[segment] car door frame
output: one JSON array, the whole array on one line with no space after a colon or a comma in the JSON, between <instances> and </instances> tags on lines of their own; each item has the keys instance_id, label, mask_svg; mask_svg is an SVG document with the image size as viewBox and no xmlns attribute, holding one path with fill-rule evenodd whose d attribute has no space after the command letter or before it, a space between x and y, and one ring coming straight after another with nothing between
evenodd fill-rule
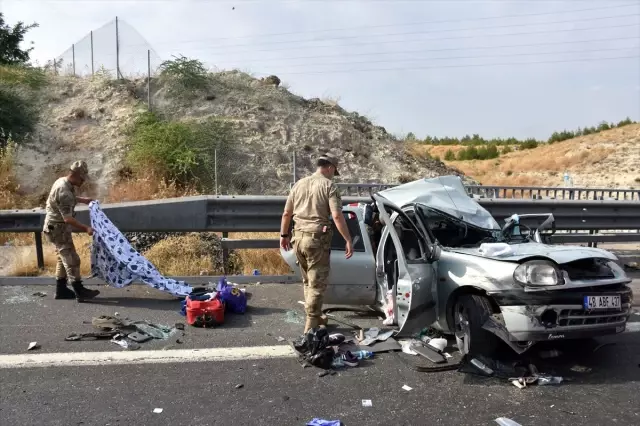
<instances>
[{"instance_id":1,"label":"car door frame","mask_svg":"<svg viewBox=\"0 0 640 426\"><path fill-rule=\"evenodd\" d=\"M374 194L373 197L379 211L380 218L385 227L376 255L376 276L378 289L388 289L388 282L384 267L386 262L385 255L385 247L389 238L395 247L398 265L397 279L392 288L393 293L395 322L399 325L399 335L409 335L429 326L437 321L438 304L437 273L437 260L440 252L424 229L423 225L418 221L413 220L399 207L379 194ZM400 238L393 225L400 216L410 224L421 245L421 258L407 260ZM385 209L390 209L394 213L390 214ZM384 295L378 295L386 299L386 290Z\"/></svg>"}]
</instances>

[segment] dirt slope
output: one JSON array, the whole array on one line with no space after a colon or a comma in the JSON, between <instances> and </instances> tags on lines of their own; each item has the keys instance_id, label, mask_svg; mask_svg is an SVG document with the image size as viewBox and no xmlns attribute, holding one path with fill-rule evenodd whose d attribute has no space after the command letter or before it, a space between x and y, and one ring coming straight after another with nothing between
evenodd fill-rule
<instances>
[{"instance_id":1,"label":"dirt slope","mask_svg":"<svg viewBox=\"0 0 640 426\"><path fill-rule=\"evenodd\" d=\"M220 177L235 181L235 193L260 194L284 194L292 179L292 153L296 151L298 177L303 176L313 169L312 159L319 153L329 150L343 159L340 182L394 182L408 178L430 177L458 172L438 161L406 154L406 145L361 115L315 99L308 100L290 93L287 89L266 84L242 72L224 72L211 75L210 89L195 100L182 104L171 99L158 81L152 81L152 102L154 109L175 120L199 119L211 116L220 117L234 124L234 152L219 152L219 159L233 175ZM94 187L91 193L99 197L104 196L122 166L126 138L125 131L140 110L146 110L146 80L115 82L102 77L89 78L53 77L52 83L42 91L43 114L35 140L18 150L16 170L23 193L45 193L52 181L75 159L85 159L90 166Z\"/></svg>"},{"instance_id":2,"label":"dirt slope","mask_svg":"<svg viewBox=\"0 0 640 426\"><path fill-rule=\"evenodd\" d=\"M459 169L467 175L486 185L544 186L562 186L564 171L568 171L573 180L574 186L587 187L640 188L640 124L632 124L602 132L548 145L543 145L531 150L516 151L491 160L455 161L445 163ZM434 156L439 155L444 159L444 153L450 147L423 147ZM460 147L452 147L455 152Z\"/></svg>"}]
</instances>

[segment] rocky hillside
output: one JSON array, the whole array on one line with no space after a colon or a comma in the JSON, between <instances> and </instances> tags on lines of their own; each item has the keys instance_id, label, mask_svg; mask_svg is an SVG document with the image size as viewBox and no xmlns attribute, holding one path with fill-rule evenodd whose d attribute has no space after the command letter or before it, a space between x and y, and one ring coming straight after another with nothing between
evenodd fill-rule
<instances>
[{"instance_id":1,"label":"rocky hillside","mask_svg":"<svg viewBox=\"0 0 640 426\"><path fill-rule=\"evenodd\" d=\"M227 174L218 178L229 181L227 192L238 194L284 194L292 179L292 155L296 153L298 178L313 170L313 157L328 150L342 159L340 182L392 182L454 173L458 171L426 156L411 155L403 142L397 140L384 129L355 112L347 112L338 105L318 99L305 99L290 92L284 87L266 83L242 72L222 72L208 75L207 89L186 101L176 101L162 81L153 79L151 83L151 102L154 110L169 120L204 120L213 116L232 124L233 140L228 143L229 148L218 152L218 171ZM75 159L85 159L90 166L94 196L104 196L121 171L127 147L127 132L138 114L147 110L147 83L145 79L117 82L102 76L92 78L52 77L51 83L40 89L41 117L33 140L21 146L16 155L16 174L24 193L45 193L52 181Z\"/></svg>"},{"instance_id":2,"label":"rocky hillside","mask_svg":"<svg viewBox=\"0 0 640 426\"><path fill-rule=\"evenodd\" d=\"M598 188L640 188L640 124L630 124L625 126L550 144L543 144L534 149L514 151L491 160L446 161L447 165L457 168L485 185L543 186L562 187L564 171L568 171L573 180L574 186ZM439 146L421 145L413 148L444 158L447 150L456 152L464 147L458 146Z\"/></svg>"}]
</instances>

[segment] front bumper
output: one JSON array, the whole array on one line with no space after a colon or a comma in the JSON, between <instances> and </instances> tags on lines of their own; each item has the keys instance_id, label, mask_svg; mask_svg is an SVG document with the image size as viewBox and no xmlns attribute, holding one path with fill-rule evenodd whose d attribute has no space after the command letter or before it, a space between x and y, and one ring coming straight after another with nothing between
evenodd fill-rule
<instances>
[{"instance_id":1,"label":"front bumper","mask_svg":"<svg viewBox=\"0 0 640 426\"><path fill-rule=\"evenodd\" d=\"M522 290L512 290L490 293L500 308L501 314L493 316L490 322L484 328L511 342L530 342L588 338L623 332L630 315L633 298L632 290L625 285L613 285L561 290L554 290L539 292L526 292ZM585 295L621 295L621 309L600 311L596 310L584 310L583 301Z\"/></svg>"}]
</instances>

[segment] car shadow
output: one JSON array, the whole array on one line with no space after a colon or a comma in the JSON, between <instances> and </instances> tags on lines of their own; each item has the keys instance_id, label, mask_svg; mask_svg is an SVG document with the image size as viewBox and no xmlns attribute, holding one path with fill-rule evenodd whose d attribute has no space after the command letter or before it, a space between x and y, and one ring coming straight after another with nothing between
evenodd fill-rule
<instances>
[{"instance_id":1,"label":"car shadow","mask_svg":"<svg viewBox=\"0 0 640 426\"><path fill-rule=\"evenodd\" d=\"M602 384L619 384L640 381L640 367L637 353L640 351L640 333L626 333L618 335L594 339L577 340L562 342L541 342L522 355L507 352L501 353L497 356L492 357L492 361L497 362L501 365L527 365L531 364L535 366L539 373L563 378L562 386L581 384L593 385ZM464 384L485 384L490 380L492 384L501 382L506 386L514 386L506 379L479 376L472 374L466 374Z\"/></svg>"}]
</instances>

